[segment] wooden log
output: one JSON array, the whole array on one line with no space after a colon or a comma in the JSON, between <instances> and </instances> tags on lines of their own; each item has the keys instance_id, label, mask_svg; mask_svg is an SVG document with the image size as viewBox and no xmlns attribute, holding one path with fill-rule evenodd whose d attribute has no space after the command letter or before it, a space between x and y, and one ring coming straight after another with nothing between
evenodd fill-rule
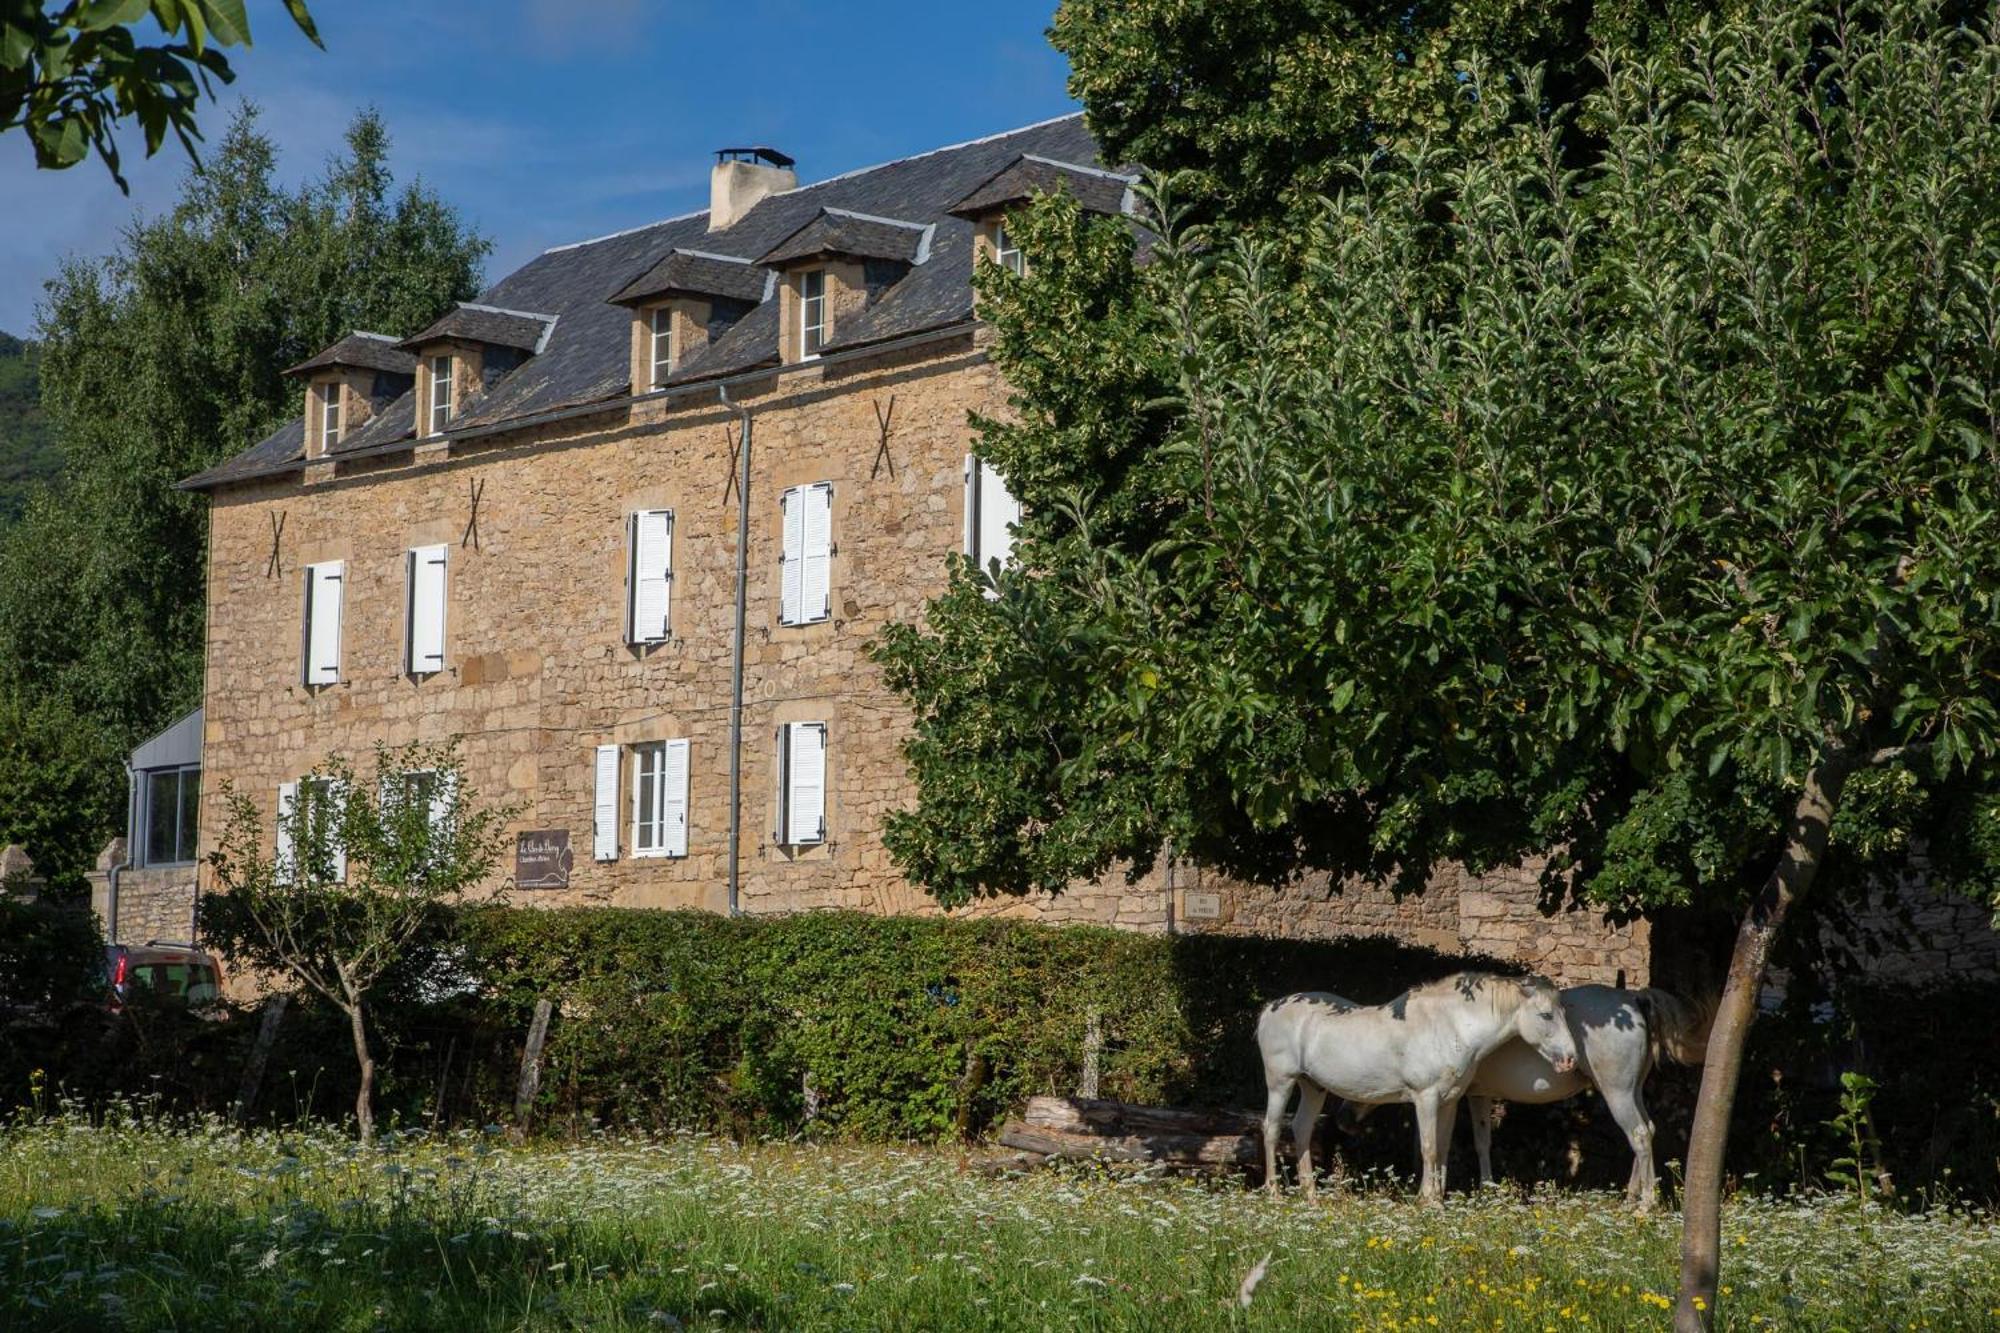
<instances>
[{"instance_id":1,"label":"wooden log","mask_svg":"<svg viewBox=\"0 0 2000 1333\"><path fill-rule=\"evenodd\" d=\"M232 1110L232 1119L239 1124L246 1123L252 1113L281 1022L289 1003L289 993L278 993L267 1000L263 1007L259 1026Z\"/></svg>"},{"instance_id":2,"label":"wooden log","mask_svg":"<svg viewBox=\"0 0 2000 1333\"><path fill-rule=\"evenodd\" d=\"M1004 1126L997 1141L1003 1147L1071 1160L1221 1166L1251 1166L1261 1161L1262 1147L1258 1137L1239 1134L1148 1133L1124 1135L1070 1132L1013 1121Z\"/></svg>"},{"instance_id":3,"label":"wooden log","mask_svg":"<svg viewBox=\"0 0 2000 1333\"><path fill-rule=\"evenodd\" d=\"M1070 1133L1126 1135L1139 1134L1176 1134L1206 1136L1261 1134L1261 1118L1245 1112L1152 1107L1107 1100L1038 1096L1030 1099L1021 1118L1027 1125Z\"/></svg>"},{"instance_id":4,"label":"wooden log","mask_svg":"<svg viewBox=\"0 0 2000 1333\"><path fill-rule=\"evenodd\" d=\"M529 1129L533 1103L539 1089L542 1053L554 1007L546 997L537 1000L534 1010L523 1056L515 1103L515 1123L512 1134L516 1141L524 1139Z\"/></svg>"}]
</instances>

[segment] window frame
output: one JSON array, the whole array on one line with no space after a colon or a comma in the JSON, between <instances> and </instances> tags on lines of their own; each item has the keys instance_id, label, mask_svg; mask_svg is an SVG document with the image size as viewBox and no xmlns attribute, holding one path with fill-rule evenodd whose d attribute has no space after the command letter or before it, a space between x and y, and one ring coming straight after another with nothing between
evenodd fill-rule
<instances>
[{"instance_id":1,"label":"window frame","mask_svg":"<svg viewBox=\"0 0 2000 1333\"><path fill-rule=\"evenodd\" d=\"M444 354L429 357L429 435L442 434L453 417L454 403L455 355ZM442 388L443 401L438 400Z\"/></svg>"},{"instance_id":2,"label":"window frame","mask_svg":"<svg viewBox=\"0 0 2000 1333\"><path fill-rule=\"evenodd\" d=\"M630 847L633 858L666 856L666 742L661 740L634 743L626 747L631 757L631 818ZM652 798L648 810L645 795L650 781Z\"/></svg>"},{"instance_id":3,"label":"window frame","mask_svg":"<svg viewBox=\"0 0 2000 1333\"><path fill-rule=\"evenodd\" d=\"M664 387L674 368L675 354L672 306L664 305L655 307L651 311L650 358L650 388L656 390ZM661 350L664 342L664 356Z\"/></svg>"},{"instance_id":4,"label":"window frame","mask_svg":"<svg viewBox=\"0 0 2000 1333\"><path fill-rule=\"evenodd\" d=\"M799 851L826 845L830 840L828 835L830 730L828 721L821 719L780 723L777 729L778 789L777 794L778 806L774 841L780 846ZM814 837L796 837L793 827L795 800L793 761L795 731L801 728L815 729L819 732L820 762L820 807L818 827Z\"/></svg>"},{"instance_id":5,"label":"window frame","mask_svg":"<svg viewBox=\"0 0 2000 1333\"><path fill-rule=\"evenodd\" d=\"M1017 276L1025 276L1025 255L1018 246L1009 246L1007 224L1004 217L994 219L990 236L993 261Z\"/></svg>"},{"instance_id":6,"label":"window frame","mask_svg":"<svg viewBox=\"0 0 2000 1333\"><path fill-rule=\"evenodd\" d=\"M343 415L340 382L336 380L323 385L321 393L322 402L321 439L322 452L328 451L337 445L341 436Z\"/></svg>"},{"instance_id":7,"label":"window frame","mask_svg":"<svg viewBox=\"0 0 2000 1333\"><path fill-rule=\"evenodd\" d=\"M817 359L828 341L831 328L826 287L827 271L823 266L802 271L799 277L799 355L802 362ZM816 284L817 292L807 290Z\"/></svg>"},{"instance_id":8,"label":"window frame","mask_svg":"<svg viewBox=\"0 0 2000 1333\"><path fill-rule=\"evenodd\" d=\"M171 765L142 770L139 829L139 854L137 864L146 867L174 867L192 865L198 862L199 830L199 795L201 764ZM174 782L173 815L173 856L166 859L154 859L153 832L159 804L155 797L154 783L163 778L172 778ZM194 807L188 810L189 777L193 779Z\"/></svg>"}]
</instances>

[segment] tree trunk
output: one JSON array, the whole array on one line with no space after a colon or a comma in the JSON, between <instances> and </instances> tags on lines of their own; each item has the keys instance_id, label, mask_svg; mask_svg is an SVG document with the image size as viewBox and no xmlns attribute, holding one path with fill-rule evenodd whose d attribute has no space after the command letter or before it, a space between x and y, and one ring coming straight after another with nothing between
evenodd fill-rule
<instances>
[{"instance_id":1,"label":"tree trunk","mask_svg":"<svg viewBox=\"0 0 2000 1333\"><path fill-rule=\"evenodd\" d=\"M1684 1195L1681 1282L1675 1313L1675 1333L1705 1333L1714 1326L1718 1292L1722 1196L1728 1131L1748 1032L1754 1019L1771 948L1791 908L1808 892L1824 858L1831 816L1850 768L1844 754L1836 751L1807 774L1780 861L1747 909L1736 936L1726 981L1710 1034L1690 1139Z\"/></svg>"},{"instance_id":2,"label":"tree trunk","mask_svg":"<svg viewBox=\"0 0 2000 1333\"><path fill-rule=\"evenodd\" d=\"M360 1077L356 1103L356 1113L360 1143L364 1148L372 1144L374 1135L372 1096L375 1077L375 1066L367 1039L362 1005L358 999L350 1002L347 1008Z\"/></svg>"}]
</instances>

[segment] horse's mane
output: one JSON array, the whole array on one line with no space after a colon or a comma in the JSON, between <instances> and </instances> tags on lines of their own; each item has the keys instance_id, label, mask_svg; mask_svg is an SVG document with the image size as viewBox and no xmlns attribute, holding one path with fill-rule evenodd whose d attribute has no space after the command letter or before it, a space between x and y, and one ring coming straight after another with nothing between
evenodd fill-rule
<instances>
[{"instance_id":1,"label":"horse's mane","mask_svg":"<svg viewBox=\"0 0 2000 1333\"><path fill-rule=\"evenodd\" d=\"M1525 978L1477 970L1469 970L1456 973L1412 987L1406 994L1411 998L1422 997L1455 998L1467 1001L1481 1000L1496 1012L1501 1008L1500 1002L1510 995L1518 998L1521 994L1520 984Z\"/></svg>"}]
</instances>

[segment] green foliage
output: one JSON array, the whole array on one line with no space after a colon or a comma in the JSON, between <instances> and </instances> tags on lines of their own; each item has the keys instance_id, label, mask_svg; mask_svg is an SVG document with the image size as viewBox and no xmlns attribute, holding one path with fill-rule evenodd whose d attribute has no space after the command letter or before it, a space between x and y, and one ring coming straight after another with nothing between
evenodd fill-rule
<instances>
[{"instance_id":1,"label":"green foliage","mask_svg":"<svg viewBox=\"0 0 2000 1333\"><path fill-rule=\"evenodd\" d=\"M1833 1158L1826 1171L1829 1180L1852 1194L1856 1203L1865 1208L1871 1201L1881 1174L1881 1145L1875 1134L1871 1109L1879 1085L1870 1077L1857 1071L1845 1071L1840 1076L1840 1110L1826 1125L1839 1141L1839 1155Z\"/></svg>"},{"instance_id":2,"label":"green foliage","mask_svg":"<svg viewBox=\"0 0 2000 1333\"><path fill-rule=\"evenodd\" d=\"M82 905L54 898L27 902L0 886L0 1025L17 1021L25 1013L48 1021L63 1017L78 1004L102 1004L105 998L104 943L94 915Z\"/></svg>"},{"instance_id":3,"label":"green foliage","mask_svg":"<svg viewBox=\"0 0 2000 1333\"><path fill-rule=\"evenodd\" d=\"M279 373L355 328L415 329L475 292L487 243L470 234L456 214L421 186L396 190L389 176L387 132L373 113L356 118L344 153L320 179L291 191L277 184L275 150L246 108L206 165L191 167L179 201L166 215L133 224L113 256L70 262L51 285L41 313L39 368L45 409L63 447L64 473L0 538L0 694L44 732L76 726L88 734L72 744L119 754L200 701L207 502L175 488L180 480L252 444L302 408L302 389ZM123 782L114 762L98 769L97 787L77 803L77 819L95 822L97 842L122 822ZM0 787L37 792L43 806L74 795L30 768L0 772ZM57 848L30 846L41 863L58 869Z\"/></svg>"},{"instance_id":4,"label":"green foliage","mask_svg":"<svg viewBox=\"0 0 2000 1333\"><path fill-rule=\"evenodd\" d=\"M1345 163L1342 188L1305 221L1214 208L1216 170L1161 181L1138 307L1113 333L1119 355L1169 375L1163 395L1097 403L1096 415L1155 414L1113 469L1063 393L1024 391L1010 478L1040 511L997 600L956 581L918 630L891 632L877 650L919 719L909 748L920 804L890 829L898 861L943 899L1040 889L1173 848L1250 877L1281 879L1307 866L1420 879L1441 858L1482 868L1561 845L1560 881L1613 908L1736 900L1773 865L1806 772L1882 759L1897 778L1865 781L1841 819L1832 870L1857 878L1930 836L1955 885L1996 901L1990 836L1996 732L1993 514L2000 511L2000 121L2000 45L1991 18L1914 0L1855 8L1766 0L1730 14L1596 34L1578 97L1538 72L1468 55L1449 132L1415 129ZM1104 287L994 308L1002 368L1067 347L1086 366L1105 353L1059 315ZM1217 22L1212 6L1070 7L1109 26ZM1222 153L1190 130L1165 157L1211 169Z\"/></svg>"},{"instance_id":5,"label":"green foliage","mask_svg":"<svg viewBox=\"0 0 2000 1333\"><path fill-rule=\"evenodd\" d=\"M42 0L0 0L0 133L23 127L30 136L39 168L72 167L94 150L122 189L129 189L121 173L116 131L122 122L136 120L143 132L147 157L155 154L171 130L192 157L200 134L195 119L202 95L214 96L212 80L227 85L235 75L221 48L252 45L245 0L74 0L50 6ZM317 46L321 44L305 0L283 0L294 22ZM166 41L143 45L133 30L148 21Z\"/></svg>"},{"instance_id":6,"label":"green foliage","mask_svg":"<svg viewBox=\"0 0 2000 1333\"><path fill-rule=\"evenodd\" d=\"M35 488L53 478L59 467L59 452L41 405L38 373L39 351L34 344L0 332L0 526L20 515Z\"/></svg>"},{"instance_id":7,"label":"green foliage","mask_svg":"<svg viewBox=\"0 0 2000 1333\"><path fill-rule=\"evenodd\" d=\"M576 1131L598 1124L658 1131L679 1128L806 1134L851 1140L948 1139L983 1130L1030 1095L1075 1091L1092 1014L1103 1033L1100 1089L1105 1096L1150 1102L1250 1105L1262 1096L1251 1031L1258 1005L1278 995L1337 982L1349 994L1387 999L1410 984L1465 964L1378 939L1321 943L1199 936L1166 937L1019 922L891 918L840 912L732 919L705 913L599 909L552 911L478 907L466 911L459 931L466 973L523 1030L535 999L546 995L561 1006L548 1042L542 1095L547 1111Z\"/></svg>"},{"instance_id":8,"label":"green foliage","mask_svg":"<svg viewBox=\"0 0 2000 1333\"><path fill-rule=\"evenodd\" d=\"M103 731L74 715L60 699L31 707L16 695L0 689L0 844L19 843L26 847L42 873L54 884L71 885L90 866L112 829L122 828L125 793L120 754Z\"/></svg>"}]
</instances>

